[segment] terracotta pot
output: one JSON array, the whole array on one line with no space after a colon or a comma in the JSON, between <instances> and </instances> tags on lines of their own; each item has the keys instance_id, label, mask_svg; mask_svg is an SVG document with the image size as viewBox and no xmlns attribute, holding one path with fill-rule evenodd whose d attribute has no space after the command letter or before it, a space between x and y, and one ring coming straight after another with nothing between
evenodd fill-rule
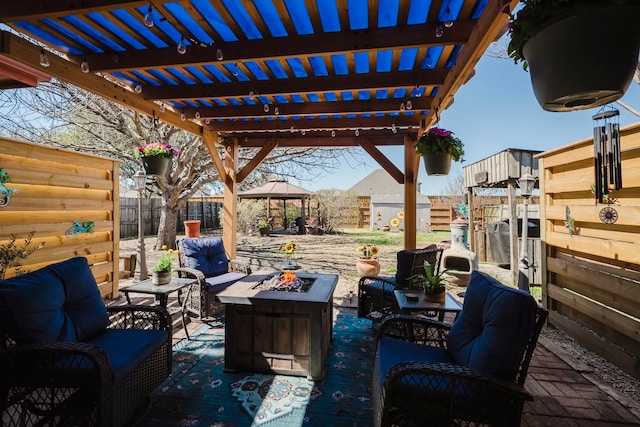
<instances>
[{"instance_id":1,"label":"terracotta pot","mask_svg":"<svg viewBox=\"0 0 640 427\"><path fill-rule=\"evenodd\" d=\"M359 277L370 276L377 276L380 270L380 265L378 259L371 259L359 258L356 263L356 269L358 273Z\"/></svg>"},{"instance_id":2,"label":"terracotta pot","mask_svg":"<svg viewBox=\"0 0 640 427\"><path fill-rule=\"evenodd\" d=\"M446 294L446 290L442 290L441 292L435 293L428 293L425 287L424 295L425 301L439 303L443 303L445 302Z\"/></svg>"},{"instance_id":3,"label":"terracotta pot","mask_svg":"<svg viewBox=\"0 0 640 427\"><path fill-rule=\"evenodd\" d=\"M148 157L142 157L142 161L147 175L163 175L166 173L170 159L171 158L166 157L154 156Z\"/></svg>"},{"instance_id":4,"label":"terracotta pot","mask_svg":"<svg viewBox=\"0 0 640 427\"><path fill-rule=\"evenodd\" d=\"M565 18L542 29L522 46L522 53L528 62L533 91L537 100L544 110L557 112L589 109L610 103L622 97L632 81L638 59L640 44L640 7L610 6L603 7Z\"/></svg>"},{"instance_id":5,"label":"terracotta pot","mask_svg":"<svg viewBox=\"0 0 640 427\"><path fill-rule=\"evenodd\" d=\"M190 238L196 238L200 237L200 227L201 221L199 220L190 220L182 222L184 223L185 233L185 237Z\"/></svg>"},{"instance_id":6,"label":"terracotta pot","mask_svg":"<svg viewBox=\"0 0 640 427\"><path fill-rule=\"evenodd\" d=\"M171 281L171 271L167 272L158 272L154 271L152 274L152 283L155 285L165 285L170 283Z\"/></svg>"},{"instance_id":7,"label":"terracotta pot","mask_svg":"<svg viewBox=\"0 0 640 427\"><path fill-rule=\"evenodd\" d=\"M431 153L423 155L425 169L428 175L433 176L439 176L448 175L450 170L451 164L451 158L450 154L446 153Z\"/></svg>"}]
</instances>

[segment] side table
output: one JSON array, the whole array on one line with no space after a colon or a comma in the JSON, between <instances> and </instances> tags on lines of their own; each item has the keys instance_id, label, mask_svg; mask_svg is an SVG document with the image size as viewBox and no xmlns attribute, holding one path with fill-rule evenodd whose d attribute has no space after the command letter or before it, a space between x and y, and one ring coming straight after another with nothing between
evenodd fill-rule
<instances>
[{"instance_id":1,"label":"side table","mask_svg":"<svg viewBox=\"0 0 640 427\"><path fill-rule=\"evenodd\" d=\"M462 308L462 304L455 299L448 291L446 294L444 303L437 303L426 301L422 292L416 291L395 290L394 294L401 313L410 315L416 312L436 312L439 321L443 321L446 313L451 312L455 313L456 319Z\"/></svg>"},{"instance_id":2,"label":"side table","mask_svg":"<svg viewBox=\"0 0 640 427\"><path fill-rule=\"evenodd\" d=\"M128 303L131 304L130 293L150 294L154 296L158 305L168 310L171 315L180 312L183 328L187 339L190 339L186 324L186 317L184 305L180 300L181 291L192 284L197 283L197 279L189 278L182 278L172 277L170 283L163 285L154 285L151 279L147 279L126 287L119 289L124 293ZM167 308L169 295L174 292L178 292L178 302L181 309L170 311Z\"/></svg>"}]
</instances>

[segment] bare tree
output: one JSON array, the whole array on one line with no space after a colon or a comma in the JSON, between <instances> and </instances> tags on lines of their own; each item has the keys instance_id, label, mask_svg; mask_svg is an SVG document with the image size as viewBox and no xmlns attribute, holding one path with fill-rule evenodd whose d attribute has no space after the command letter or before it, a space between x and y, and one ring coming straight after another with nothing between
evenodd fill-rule
<instances>
[{"instance_id":1,"label":"bare tree","mask_svg":"<svg viewBox=\"0 0 640 427\"><path fill-rule=\"evenodd\" d=\"M139 160L135 158L134 148L159 140L170 144L179 150L179 155L173 158L167 174L149 182L148 190L161 198L161 212L156 249L164 246L175 247L177 213L197 191L204 187L219 184L219 180L208 151L200 138L141 114L67 83L55 79L34 89L0 91L0 132L8 136L121 160L121 176L125 185L134 172L142 167ZM320 172L327 172L339 166L341 157L349 154L356 156L349 149L297 148L276 149L249 178L242 183L241 188L264 182L270 174L301 179L313 179ZM256 150L246 150L240 151L240 164L248 163Z\"/></svg>"}]
</instances>

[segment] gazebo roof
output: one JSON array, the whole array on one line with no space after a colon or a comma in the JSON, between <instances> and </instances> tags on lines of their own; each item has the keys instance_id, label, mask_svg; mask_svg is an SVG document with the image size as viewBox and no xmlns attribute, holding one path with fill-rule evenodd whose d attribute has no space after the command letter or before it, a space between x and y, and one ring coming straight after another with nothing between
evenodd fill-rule
<instances>
[{"instance_id":1,"label":"gazebo roof","mask_svg":"<svg viewBox=\"0 0 640 427\"><path fill-rule=\"evenodd\" d=\"M290 199L309 198L313 193L307 190L289 183L284 180L272 180L261 186L242 192L238 193L239 198L243 198L247 199L254 198L267 198Z\"/></svg>"}]
</instances>

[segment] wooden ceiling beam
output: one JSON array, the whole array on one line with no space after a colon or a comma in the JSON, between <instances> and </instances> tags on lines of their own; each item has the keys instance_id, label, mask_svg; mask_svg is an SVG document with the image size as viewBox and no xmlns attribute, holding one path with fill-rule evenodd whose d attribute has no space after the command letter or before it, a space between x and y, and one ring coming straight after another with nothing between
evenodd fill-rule
<instances>
[{"instance_id":1,"label":"wooden ceiling beam","mask_svg":"<svg viewBox=\"0 0 640 427\"><path fill-rule=\"evenodd\" d=\"M337 131L336 137L332 137L326 132L309 132L303 136L299 132L291 135L284 133L269 133L265 135L255 134L249 134L244 136L237 134L240 146L243 148L261 148L270 144L276 140L278 148L304 147L319 147L324 148L347 147L358 147L363 145L388 146L402 146L405 133L398 132L394 134L387 130L383 135L380 131L363 132L360 136L356 137L353 132ZM415 139L417 133L407 133Z\"/></svg>"},{"instance_id":2,"label":"wooden ceiling beam","mask_svg":"<svg viewBox=\"0 0 640 427\"><path fill-rule=\"evenodd\" d=\"M82 73L80 68L51 52L47 53L51 65L45 69L39 63L41 48L20 37L3 30L0 34L0 53L18 62L89 91L134 110L151 116L153 115L164 122L172 125L191 133L198 135L202 135L202 127L192 121L182 121L179 114L168 109L161 113L158 104L144 99L130 89L97 75Z\"/></svg>"},{"instance_id":3,"label":"wooden ceiling beam","mask_svg":"<svg viewBox=\"0 0 640 427\"><path fill-rule=\"evenodd\" d=\"M209 46L189 45L186 54L179 54L175 46L167 48L150 48L142 56L138 51L97 54L87 54L86 58L92 70L103 72L150 68L157 68L206 64L214 62L222 65L240 62L262 62L268 60L320 56L328 56L337 54L385 50L393 49L397 50L409 48L427 48L431 46L452 46L466 43L475 24L474 20L458 21L439 38L435 36L437 23L395 27L377 28L362 30L290 36L283 40L276 38L270 38L220 43ZM221 48L224 53L224 61L216 61L216 48ZM75 60L82 61L83 57Z\"/></svg>"},{"instance_id":4,"label":"wooden ceiling beam","mask_svg":"<svg viewBox=\"0 0 640 427\"><path fill-rule=\"evenodd\" d=\"M213 121L208 125L204 125L213 131L228 132L259 132L272 130L277 131L285 131L290 133L292 125L296 130L321 130L330 131L334 130L354 133L355 129L360 129L363 133L367 129L372 128L391 129L394 124L396 128L419 128L421 116L399 116L340 118L314 119L282 120L281 119L261 121L256 120L240 121L231 121L219 122Z\"/></svg>"},{"instance_id":5,"label":"wooden ceiling beam","mask_svg":"<svg viewBox=\"0 0 640 427\"><path fill-rule=\"evenodd\" d=\"M254 91L256 95L267 96L293 94L371 90L386 88L395 88L401 81L403 86L422 86L441 85L448 73L448 69L422 69L387 73L383 72L371 74L355 74L339 76L318 77L268 81L243 82L208 84L187 84L159 87L149 85L145 86L142 95L145 99L166 100L178 99L185 100L194 100L210 98L231 97L248 97L250 91Z\"/></svg>"},{"instance_id":6,"label":"wooden ceiling beam","mask_svg":"<svg viewBox=\"0 0 640 427\"><path fill-rule=\"evenodd\" d=\"M71 15L81 15L93 12L102 12L114 9L119 9L143 6L149 6L149 0L88 0L76 1L54 0L41 0L36 2L30 1L21 2L15 1L4 1L0 10L0 22L6 22L36 20L47 18L54 18Z\"/></svg>"},{"instance_id":7,"label":"wooden ceiling beam","mask_svg":"<svg viewBox=\"0 0 640 427\"><path fill-rule=\"evenodd\" d=\"M280 117L326 114L374 113L390 113L400 111L400 104L404 99L393 98L389 99L379 99L344 101L311 102L278 104ZM254 117L263 118L273 115L272 109L268 114L264 112L262 104L258 103L254 105L236 105L194 108L196 107L189 107L182 110L188 120L195 117L198 112L201 118L225 119L234 118L238 119ZM432 99L428 97L411 98L414 111L429 110L432 105Z\"/></svg>"}]
</instances>

